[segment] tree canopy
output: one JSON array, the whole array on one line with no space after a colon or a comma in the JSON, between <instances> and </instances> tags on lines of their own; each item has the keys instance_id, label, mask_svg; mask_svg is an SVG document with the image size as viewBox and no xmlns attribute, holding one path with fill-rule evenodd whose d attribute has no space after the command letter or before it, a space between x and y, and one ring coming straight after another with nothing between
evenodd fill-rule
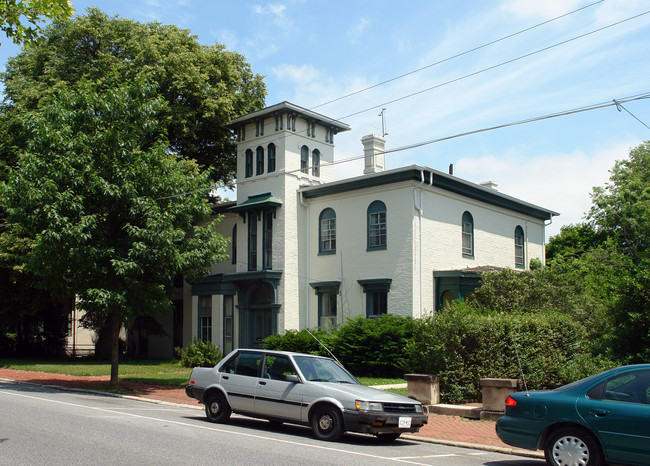
<instances>
[{"instance_id":1,"label":"tree canopy","mask_svg":"<svg viewBox=\"0 0 650 466\"><path fill-rule=\"evenodd\" d=\"M116 83L108 89L83 80L70 90L59 84L40 102L38 112L21 114L27 145L2 187L2 198L7 212L5 245L15 239L15 246L9 250L15 263L31 272L51 289L79 297L81 306L91 318L112 320L113 367L111 382L117 382L117 347L119 326L130 316L151 314L170 309L169 292L175 274L202 275L212 263L225 260L226 240L215 232L209 220L212 211L205 192L212 185L209 176L195 162L168 152L167 140L152 135L160 134L158 115L164 101L156 97L155 86L141 76L129 83Z\"/></svg>"},{"instance_id":2,"label":"tree canopy","mask_svg":"<svg viewBox=\"0 0 650 466\"><path fill-rule=\"evenodd\" d=\"M44 23L48 19L68 18L74 11L72 4L69 0L0 0L0 29L17 44L25 43L32 45L37 39L37 35L41 30L40 23ZM25 25L25 21L30 25Z\"/></svg>"},{"instance_id":3,"label":"tree canopy","mask_svg":"<svg viewBox=\"0 0 650 466\"><path fill-rule=\"evenodd\" d=\"M144 74L156 84L158 93L163 100L155 116L159 124L155 131L147 136L149 144L154 144L162 134L167 137L169 151L194 160L203 168L211 170L213 180L227 183L233 180L236 167L236 148L230 131L223 126L233 118L262 108L266 91L261 75L253 73L242 55L226 50L222 44L201 45L188 30L158 23L141 23L118 17L110 17L97 9L88 9L86 15L56 20L42 32L45 39L9 60L1 81L6 85L0 151L7 163L11 164L18 147L24 147L25 141L13 119L20 113L36 109L54 86L62 83L72 90L85 81L93 82L98 91L112 89L116 84L132 82Z\"/></svg>"}]
</instances>

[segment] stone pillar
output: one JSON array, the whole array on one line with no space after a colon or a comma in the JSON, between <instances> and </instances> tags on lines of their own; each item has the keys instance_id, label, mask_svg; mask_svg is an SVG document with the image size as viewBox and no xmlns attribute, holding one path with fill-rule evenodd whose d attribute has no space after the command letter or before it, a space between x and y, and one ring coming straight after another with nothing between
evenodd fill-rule
<instances>
[{"instance_id":1,"label":"stone pillar","mask_svg":"<svg viewBox=\"0 0 650 466\"><path fill-rule=\"evenodd\" d=\"M440 404L440 397L439 378L437 375L419 374L407 374L404 376L407 383L408 397L415 399L426 405Z\"/></svg>"},{"instance_id":2,"label":"stone pillar","mask_svg":"<svg viewBox=\"0 0 650 466\"><path fill-rule=\"evenodd\" d=\"M480 382L482 389L482 404L483 410L481 413L481 419L485 419L499 417L505 413L505 400L510 394L517 391L520 383L519 379L509 379L481 378Z\"/></svg>"}]
</instances>

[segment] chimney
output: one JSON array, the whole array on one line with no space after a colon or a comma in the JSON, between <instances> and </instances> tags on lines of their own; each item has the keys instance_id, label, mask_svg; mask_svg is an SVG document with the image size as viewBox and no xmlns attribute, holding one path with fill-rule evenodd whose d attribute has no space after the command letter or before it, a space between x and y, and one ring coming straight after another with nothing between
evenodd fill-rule
<instances>
[{"instance_id":1,"label":"chimney","mask_svg":"<svg viewBox=\"0 0 650 466\"><path fill-rule=\"evenodd\" d=\"M385 138L373 134L365 136L361 139L364 149L364 157L365 163L364 174L370 174L384 171L385 167L385 156L384 152L385 148Z\"/></svg>"}]
</instances>

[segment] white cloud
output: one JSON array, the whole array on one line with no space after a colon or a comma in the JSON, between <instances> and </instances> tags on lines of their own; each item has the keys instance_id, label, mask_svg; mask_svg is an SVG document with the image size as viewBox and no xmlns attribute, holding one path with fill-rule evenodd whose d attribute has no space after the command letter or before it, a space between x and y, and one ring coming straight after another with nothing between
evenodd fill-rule
<instances>
[{"instance_id":1,"label":"white cloud","mask_svg":"<svg viewBox=\"0 0 650 466\"><path fill-rule=\"evenodd\" d=\"M303 84L312 82L317 79L318 79L323 73L311 65L301 65L299 66L287 64L284 64L272 67L272 71L275 77L279 79L292 81L299 84Z\"/></svg>"},{"instance_id":2,"label":"white cloud","mask_svg":"<svg viewBox=\"0 0 650 466\"><path fill-rule=\"evenodd\" d=\"M571 153L550 153L537 155L532 157L519 150L515 150L503 155L489 155L477 158L461 158L455 165L455 175L478 183L490 180L497 183L499 191L537 205L560 213L560 217L555 217L553 223L547 230L547 236L558 234L562 225L573 224L584 221L585 215L591 207L591 194L594 187L604 185L609 179L609 171L614 165L615 161L626 158L633 143L627 144L619 143L589 154L579 151Z\"/></svg>"},{"instance_id":3,"label":"white cloud","mask_svg":"<svg viewBox=\"0 0 650 466\"><path fill-rule=\"evenodd\" d=\"M370 20L364 17L361 17L358 23L352 27L348 29L348 36L353 44L356 43L361 36L370 24Z\"/></svg>"}]
</instances>

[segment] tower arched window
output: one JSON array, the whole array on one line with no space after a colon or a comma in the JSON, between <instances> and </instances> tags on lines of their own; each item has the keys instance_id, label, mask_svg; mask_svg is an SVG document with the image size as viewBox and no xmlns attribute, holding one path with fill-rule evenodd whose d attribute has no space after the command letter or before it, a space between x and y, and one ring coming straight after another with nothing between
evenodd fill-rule
<instances>
[{"instance_id":1,"label":"tower arched window","mask_svg":"<svg viewBox=\"0 0 650 466\"><path fill-rule=\"evenodd\" d=\"M260 146L258 146L256 150L256 175L260 175L264 173L264 149Z\"/></svg>"},{"instance_id":2,"label":"tower arched window","mask_svg":"<svg viewBox=\"0 0 650 466\"><path fill-rule=\"evenodd\" d=\"M245 177L251 177L253 174L253 153L251 149L247 149L245 153Z\"/></svg>"},{"instance_id":3,"label":"tower arched window","mask_svg":"<svg viewBox=\"0 0 650 466\"><path fill-rule=\"evenodd\" d=\"M271 143L267 146L267 170L270 174L270 172L274 172L276 168L276 148L275 144Z\"/></svg>"},{"instance_id":4,"label":"tower arched window","mask_svg":"<svg viewBox=\"0 0 650 466\"><path fill-rule=\"evenodd\" d=\"M320 176L320 154L319 150L315 149L312 153L312 175L318 177Z\"/></svg>"},{"instance_id":5,"label":"tower arched window","mask_svg":"<svg viewBox=\"0 0 650 466\"><path fill-rule=\"evenodd\" d=\"M301 150L300 169L302 173L308 173L309 157L309 150L307 146L302 146Z\"/></svg>"}]
</instances>

